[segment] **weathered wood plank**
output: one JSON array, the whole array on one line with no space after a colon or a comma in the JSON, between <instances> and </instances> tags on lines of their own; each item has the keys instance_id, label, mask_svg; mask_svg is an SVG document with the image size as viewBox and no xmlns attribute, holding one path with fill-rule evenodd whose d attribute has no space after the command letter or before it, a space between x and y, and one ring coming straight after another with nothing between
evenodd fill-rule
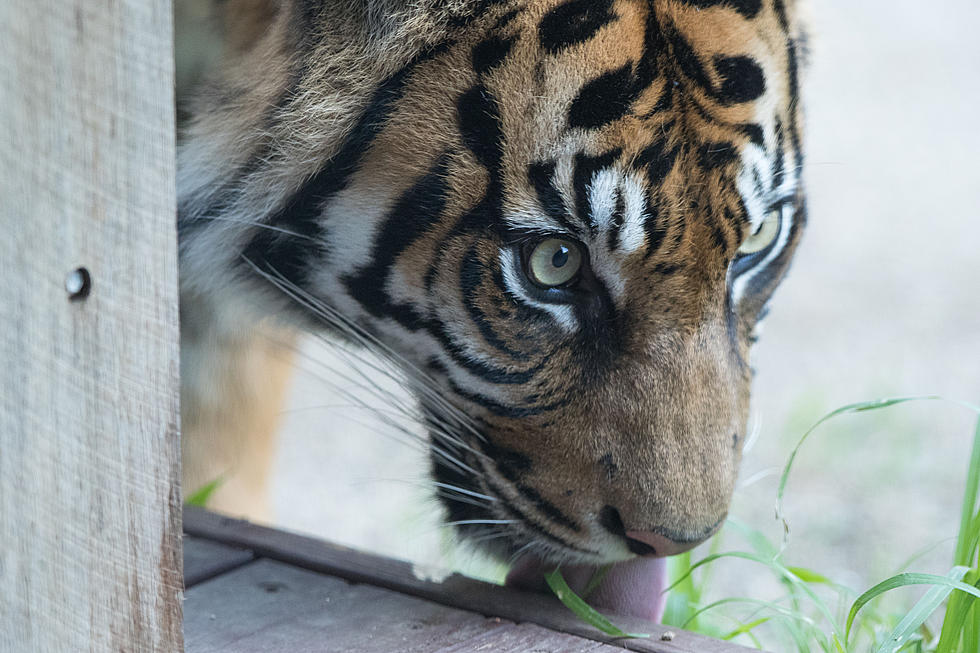
<instances>
[{"instance_id":1,"label":"weathered wood plank","mask_svg":"<svg viewBox=\"0 0 980 653\"><path fill-rule=\"evenodd\" d=\"M182 647L178 406L178 348L171 6L169 0L1 0L0 7L0 253L4 274L0 299L0 651L177 651ZM88 274L70 274L84 265Z\"/></svg>"},{"instance_id":2,"label":"weathered wood plank","mask_svg":"<svg viewBox=\"0 0 980 653\"><path fill-rule=\"evenodd\" d=\"M482 616L368 585L349 582L271 560L258 560L188 590L185 601L187 653L205 653L234 650L238 653L285 651L292 653L335 652L383 653L488 651L524 653L535 650L601 653L614 653L618 648L528 624L521 625Z\"/></svg>"},{"instance_id":3,"label":"weathered wood plank","mask_svg":"<svg viewBox=\"0 0 980 653\"><path fill-rule=\"evenodd\" d=\"M183 560L184 588L188 589L202 582L239 567L253 560L255 555L250 551L190 536L184 536L183 545Z\"/></svg>"},{"instance_id":4,"label":"weathered wood plank","mask_svg":"<svg viewBox=\"0 0 980 653\"><path fill-rule=\"evenodd\" d=\"M375 585L488 616L494 616L517 622L530 622L554 630L609 643L643 653L736 653L754 650L630 617L614 617L614 622L628 632L650 633L651 639L614 640L582 622L551 596L524 592L493 585L454 575L439 583L417 579L410 564L359 552L322 541L264 527L189 507L184 516L185 533L253 550L256 554L353 581ZM670 641L660 639L667 633L674 635Z\"/></svg>"},{"instance_id":5,"label":"weathered wood plank","mask_svg":"<svg viewBox=\"0 0 980 653\"><path fill-rule=\"evenodd\" d=\"M622 648L570 635L555 632L534 624L510 624L505 625L461 643L439 649L433 653L611 653L622 652Z\"/></svg>"},{"instance_id":6,"label":"weathered wood plank","mask_svg":"<svg viewBox=\"0 0 980 653\"><path fill-rule=\"evenodd\" d=\"M260 560L187 590L185 604L185 632L187 653L288 651L292 653L318 652L430 651L469 639L502 624L475 615L367 585L354 585L342 580L270 560Z\"/></svg>"}]
</instances>

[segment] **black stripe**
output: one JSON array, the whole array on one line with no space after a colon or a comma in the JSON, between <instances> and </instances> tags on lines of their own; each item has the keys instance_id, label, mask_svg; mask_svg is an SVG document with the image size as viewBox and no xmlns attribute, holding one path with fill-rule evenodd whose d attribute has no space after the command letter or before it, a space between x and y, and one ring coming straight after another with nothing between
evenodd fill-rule
<instances>
[{"instance_id":1,"label":"black stripe","mask_svg":"<svg viewBox=\"0 0 980 653\"><path fill-rule=\"evenodd\" d=\"M671 22L664 26L664 33L669 41L674 60L683 74L707 92L713 95L713 90L710 79L703 66L701 60L692 46Z\"/></svg>"},{"instance_id":2,"label":"black stripe","mask_svg":"<svg viewBox=\"0 0 980 653\"><path fill-rule=\"evenodd\" d=\"M582 526L563 513L553 504L544 498L538 491L531 487L523 484L518 484L514 487L526 499L533 504L536 509L552 521L574 532L582 532Z\"/></svg>"},{"instance_id":3,"label":"black stripe","mask_svg":"<svg viewBox=\"0 0 980 653\"><path fill-rule=\"evenodd\" d=\"M709 170L715 170L737 161L738 157L738 152L735 146L731 143L717 142L710 142L702 145L698 152L698 157L700 165Z\"/></svg>"},{"instance_id":4,"label":"black stripe","mask_svg":"<svg viewBox=\"0 0 980 653\"><path fill-rule=\"evenodd\" d=\"M653 188L662 184L673 168L681 149L680 143L668 150L668 137L665 136L647 146L638 154L633 163L636 168L646 169L649 185ZM664 127L664 132L668 132L673 128L673 123L669 123Z\"/></svg>"},{"instance_id":5,"label":"black stripe","mask_svg":"<svg viewBox=\"0 0 980 653\"><path fill-rule=\"evenodd\" d=\"M568 219L568 210L554 182L555 162L545 162L533 163L528 166L528 179L535 191L541 207L547 215L566 229L569 233L579 235L581 230Z\"/></svg>"},{"instance_id":6,"label":"black stripe","mask_svg":"<svg viewBox=\"0 0 980 653\"><path fill-rule=\"evenodd\" d=\"M442 154L432 166L428 172L400 197L378 228L368 265L355 273L346 276L342 279L351 295L375 317L392 317L410 329L420 329L422 320L413 309L391 302L386 291L386 287L390 272L397 259L442 216L449 190L447 181L448 155Z\"/></svg>"},{"instance_id":7,"label":"black stripe","mask_svg":"<svg viewBox=\"0 0 980 653\"><path fill-rule=\"evenodd\" d=\"M510 482L517 483L525 475L533 470L533 463L530 457L520 452L496 444L491 437L485 437L477 443L478 449L493 461L496 471Z\"/></svg>"},{"instance_id":8,"label":"black stripe","mask_svg":"<svg viewBox=\"0 0 980 653\"><path fill-rule=\"evenodd\" d=\"M705 220L710 229L713 245L717 248L726 253L730 250L730 246L728 234L723 224L719 222L716 208L712 206L708 206L705 210ZM725 210L727 219L729 212L727 208Z\"/></svg>"},{"instance_id":9,"label":"black stripe","mask_svg":"<svg viewBox=\"0 0 980 653\"><path fill-rule=\"evenodd\" d=\"M659 97L653 108L641 117L646 120L651 118L657 114L670 110L673 103L675 86L677 82L671 83L669 79L663 86Z\"/></svg>"},{"instance_id":10,"label":"black stripe","mask_svg":"<svg viewBox=\"0 0 980 653\"><path fill-rule=\"evenodd\" d=\"M549 53L557 53L564 49L584 42L594 37L601 28L617 17L612 11L612 0L572 0L549 11L539 23L538 34L541 47Z\"/></svg>"},{"instance_id":11,"label":"black stripe","mask_svg":"<svg viewBox=\"0 0 980 653\"><path fill-rule=\"evenodd\" d=\"M657 78L659 74L657 59L666 46L657 14L651 2L645 23L643 53L635 69L637 89L641 92L652 84Z\"/></svg>"},{"instance_id":12,"label":"black stripe","mask_svg":"<svg viewBox=\"0 0 980 653\"><path fill-rule=\"evenodd\" d=\"M483 395L472 393L462 388L450 378L446 379L453 393L464 399L480 406L496 416L508 418L525 418L556 410L564 407L570 403L570 398L562 399L547 405L540 406L522 407L510 406L499 403Z\"/></svg>"},{"instance_id":13,"label":"black stripe","mask_svg":"<svg viewBox=\"0 0 980 653\"><path fill-rule=\"evenodd\" d=\"M783 184L785 176L785 149L786 145L785 130L781 119L777 117L775 125L776 141L776 145L773 162L771 168L771 174L773 181L773 189L766 189L767 191L777 189Z\"/></svg>"},{"instance_id":14,"label":"black stripe","mask_svg":"<svg viewBox=\"0 0 980 653\"><path fill-rule=\"evenodd\" d=\"M648 192L646 203L646 209L647 217L644 222L644 228L647 238L647 246L644 258L648 258L659 250L667 233L667 226L661 218L659 207Z\"/></svg>"},{"instance_id":15,"label":"black stripe","mask_svg":"<svg viewBox=\"0 0 980 653\"><path fill-rule=\"evenodd\" d=\"M658 263L652 270L653 273L665 276L671 276L675 274L683 268L682 266L676 264Z\"/></svg>"},{"instance_id":16,"label":"black stripe","mask_svg":"<svg viewBox=\"0 0 980 653\"><path fill-rule=\"evenodd\" d=\"M479 75L486 75L503 62L509 53L516 40L515 36L504 39L498 36L494 36L477 44L472 50L472 60L474 71Z\"/></svg>"},{"instance_id":17,"label":"black stripe","mask_svg":"<svg viewBox=\"0 0 980 653\"><path fill-rule=\"evenodd\" d=\"M462 94L457 102L457 116L458 124L464 144L476 157L480 164L488 170L493 179L499 176L501 165L503 135L498 105L494 97L482 84L478 84Z\"/></svg>"},{"instance_id":18,"label":"black stripe","mask_svg":"<svg viewBox=\"0 0 980 653\"><path fill-rule=\"evenodd\" d=\"M740 129L750 140L753 144L764 148L765 144L764 132L762 126L756 123L748 123L740 125Z\"/></svg>"},{"instance_id":19,"label":"black stripe","mask_svg":"<svg viewBox=\"0 0 980 653\"><path fill-rule=\"evenodd\" d=\"M729 57L717 56L712 59L711 64L720 83L714 83L697 51L677 28L676 25L670 24L664 35L669 39L675 60L683 73L713 98L725 106L755 100L765 92L765 75L757 62L750 57L741 55Z\"/></svg>"},{"instance_id":20,"label":"black stripe","mask_svg":"<svg viewBox=\"0 0 980 653\"><path fill-rule=\"evenodd\" d=\"M532 531L540 537L557 543L563 547L583 553L597 555L596 551L585 549L569 543L559 536L546 530L534 520L507 499L503 490L487 477L484 482L498 499L497 506L509 513L511 517L517 518L522 526Z\"/></svg>"},{"instance_id":21,"label":"black stripe","mask_svg":"<svg viewBox=\"0 0 980 653\"><path fill-rule=\"evenodd\" d=\"M625 219L625 200L622 193L617 187L615 207L612 217L612 222L611 227L607 233L607 244L610 251L616 251L618 248L618 242Z\"/></svg>"},{"instance_id":22,"label":"black stripe","mask_svg":"<svg viewBox=\"0 0 980 653\"><path fill-rule=\"evenodd\" d=\"M568 128L598 129L624 117L628 114L641 89L634 74L632 63L628 63L618 69L606 72L584 84L570 105L568 123Z\"/></svg>"},{"instance_id":23,"label":"black stripe","mask_svg":"<svg viewBox=\"0 0 980 653\"><path fill-rule=\"evenodd\" d=\"M764 74L760 65L751 57L742 55L726 57L716 55L713 61L715 69L721 81L715 96L723 103L728 105L748 102L758 99L765 91L766 87Z\"/></svg>"},{"instance_id":24,"label":"black stripe","mask_svg":"<svg viewBox=\"0 0 980 653\"><path fill-rule=\"evenodd\" d=\"M477 304L477 300L480 295L480 286L488 276L493 279L492 270L481 261L476 247L471 247L465 256L460 270L460 286L464 305L469 314L470 318L477 327L485 341L492 347L517 360L528 358L528 353L511 349L497 334L492 327L487 317ZM498 292L505 293L505 289L501 287ZM536 365L535 370L541 367Z\"/></svg>"}]
</instances>

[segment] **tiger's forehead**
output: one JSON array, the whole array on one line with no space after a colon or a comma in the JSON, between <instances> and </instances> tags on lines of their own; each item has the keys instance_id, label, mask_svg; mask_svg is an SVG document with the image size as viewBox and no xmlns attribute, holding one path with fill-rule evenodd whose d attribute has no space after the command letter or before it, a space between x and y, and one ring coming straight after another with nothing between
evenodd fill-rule
<instances>
[{"instance_id":1,"label":"tiger's forehead","mask_svg":"<svg viewBox=\"0 0 980 653\"><path fill-rule=\"evenodd\" d=\"M568 224L542 206L541 183L545 176L553 197L564 200L570 220L582 225L604 221L622 190L643 187L643 192L678 209L683 195L699 204L708 203L743 225L739 231L759 225L772 205L793 192L796 181L787 128L794 124L794 72L778 3L660 0L653 2L626 0L573 0L569 2L537 3L499 23L488 39L474 47L474 64L487 90L495 96L503 139L503 168L509 191L506 219L515 226L543 230L568 231ZM649 221L655 207L634 202L635 214L627 223ZM592 203L596 216L584 216L583 195ZM719 206L733 201L716 195L738 194L738 206ZM593 165L582 171L583 158Z\"/></svg>"}]
</instances>

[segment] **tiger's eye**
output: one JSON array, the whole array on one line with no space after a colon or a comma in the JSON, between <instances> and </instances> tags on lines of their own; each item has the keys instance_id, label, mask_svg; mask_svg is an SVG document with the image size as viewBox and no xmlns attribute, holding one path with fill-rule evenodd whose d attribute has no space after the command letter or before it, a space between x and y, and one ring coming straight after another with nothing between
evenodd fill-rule
<instances>
[{"instance_id":1,"label":"tiger's eye","mask_svg":"<svg viewBox=\"0 0 980 653\"><path fill-rule=\"evenodd\" d=\"M571 241L558 238L548 238L535 245L528 259L528 270L531 280L542 287L556 287L564 285L573 280L579 273L582 262L582 254L578 245Z\"/></svg>"},{"instance_id":2,"label":"tiger's eye","mask_svg":"<svg viewBox=\"0 0 980 653\"><path fill-rule=\"evenodd\" d=\"M756 253L765 249L771 244L778 234L780 229L780 223L781 211L777 209L767 214L762 223L756 231L745 239L738 251L739 255L748 255Z\"/></svg>"}]
</instances>

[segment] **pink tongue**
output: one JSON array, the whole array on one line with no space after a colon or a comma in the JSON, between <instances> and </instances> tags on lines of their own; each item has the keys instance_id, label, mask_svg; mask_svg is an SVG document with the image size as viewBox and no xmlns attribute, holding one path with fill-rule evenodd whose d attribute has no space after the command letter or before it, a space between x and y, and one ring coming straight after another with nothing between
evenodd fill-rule
<instances>
[{"instance_id":1,"label":"pink tongue","mask_svg":"<svg viewBox=\"0 0 980 653\"><path fill-rule=\"evenodd\" d=\"M634 616L657 622L662 618L666 602L667 572L665 558L637 558L614 564L596 589L587 599L590 605L624 616ZM533 556L526 556L518 561L508 574L506 585L539 591L548 590L542 575L554 567ZM562 575L574 591L581 593L597 570L594 566L562 566Z\"/></svg>"}]
</instances>

